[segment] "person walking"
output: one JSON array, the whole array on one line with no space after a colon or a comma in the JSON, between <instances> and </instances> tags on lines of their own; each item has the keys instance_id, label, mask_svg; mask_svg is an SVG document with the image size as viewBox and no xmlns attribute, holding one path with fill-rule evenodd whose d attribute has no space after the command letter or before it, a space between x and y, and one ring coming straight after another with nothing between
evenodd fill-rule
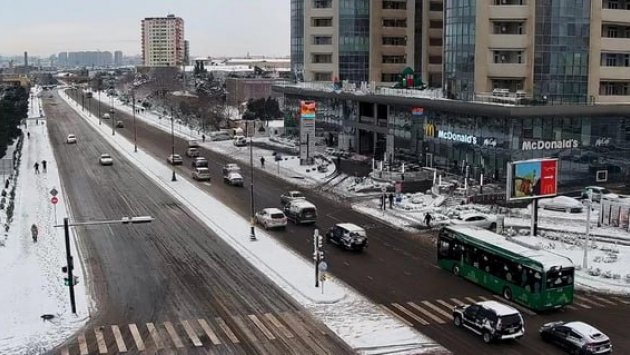
<instances>
[{"instance_id":1,"label":"person walking","mask_svg":"<svg viewBox=\"0 0 630 355\"><path fill-rule=\"evenodd\" d=\"M430 213L428 211L425 215L425 223L428 228L432 227L431 226L431 223L432 217Z\"/></svg>"},{"instance_id":2,"label":"person walking","mask_svg":"<svg viewBox=\"0 0 630 355\"><path fill-rule=\"evenodd\" d=\"M38 174L39 174L39 163L37 162L36 161L34 165L35 173Z\"/></svg>"},{"instance_id":3,"label":"person walking","mask_svg":"<svg viewBox=\"0 0 630 355\"><path fill-rule=\"evenodd\" d=\"M205 142L206 138L205 134L202 134L202 142Z\"/></svg>"},{"instance_id":4,"label":"person walking","mask_svg":"<svg viewBox=\"0 0 630 355\"><path fill-rule=\"evenodd\" d=\"M394 195L393 193L390 193L388 197L389 199L389 208L392 209L393 209Z\"/></svg>"},{"instance_id":5,"label":"person walking","mask_svg":"<svg viewBox=\"0 0 630 355\"><path fill-rule=\"evenodd\" d=\"M27 139L30 139L30 132L27 132Z\"/></svg>"},{"instance_id":6,"label":"person walking","mask_svg":"<svg viewBox=\"0 0 630 355\"><path fill-rule=\"evenodd\" d=\"M38 233L38 229L36 225L37 224L32 224L31 229L31 231L33 242L37 242Z\"/></svg>"},{"instance_id":7,"label":"person walking","mask_svg":"<svg viewBox=\"0 0 630 355\"><path fill-rule=\"evenodd\" d=\"M47 162L46 160L42 160L41 164L43 169L43 172L46 173L47 171Z\"/></svg>"},{"instance_id":8,"label":"person walking","mask_svg":"<svg viewBox=\"0 0 630 355\"><path fill-rule=\"evenodd\" d=\"M265 161L264 157L261 156L260 160L262 168L264 168L264 165Z\"/></svg>"}]
</instances>

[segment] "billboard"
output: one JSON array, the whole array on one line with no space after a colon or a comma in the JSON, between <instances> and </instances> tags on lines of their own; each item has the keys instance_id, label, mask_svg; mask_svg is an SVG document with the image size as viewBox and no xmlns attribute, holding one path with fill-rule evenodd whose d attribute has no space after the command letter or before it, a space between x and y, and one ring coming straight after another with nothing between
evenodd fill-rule
<instances>
[{"instance_id":1,"label":"billboard","mask_svg":"<svg viewBox=\"0 0 630 355\"><path fill-rule=\"evenodd\" d=\"M531 199L543 197L551 197L557 195L558 171L558 159L534 159L532 160L518 161L508 163L507 170L508 174L506 191L508 200L514 200Z\"/></svg>"},{"instance_id":2,"label":"billboard","mask_svg":"<svg viewBox=\"0 0 630 355\"><path fill-rule=\"evenodd\" d=\"M300 165L306 165L311 164L315 153L315 128L316 106L316 101L301 101L300 104Z\"/></svg>"}]
</instances>

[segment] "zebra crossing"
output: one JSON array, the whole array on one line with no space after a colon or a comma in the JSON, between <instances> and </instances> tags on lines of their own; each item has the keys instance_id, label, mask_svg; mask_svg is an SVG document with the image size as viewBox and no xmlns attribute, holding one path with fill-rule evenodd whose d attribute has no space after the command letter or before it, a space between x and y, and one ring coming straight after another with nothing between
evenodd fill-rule
<instances>
[{"instance_id":1,"label":"zebra crossing","mask_svg":"<svg viewBox=\"0 0 630 355\"><path fill-rule=\"evenodd\" d=\"M518 304L506 300L502 297L493 293L492 295L482 295L471 297L466 296L457 298L445 298L439 299L391 303L387 305L383 304L379 305L379 307L405 324L409 326L421 326L440 325L448 323L452 320L452 310L456 306L478 302L482 301L495 300L508 304L517 309L524 315L533 316L537 316L536 312ZM575 293L574 296L574 303L566 307L571 310L581 310L617 306L630 306L630 299L617 296L607 296Z\"/></svg>"},{"instance_id":2,"label":"zebra crossing","mask_svg":"<svg viewBox=\"0 0 630 355\"><path fill-rule=\"evenodd\" d=\"M139 324L132 323L126 324L100 326L87 330L61 349L60 355L78 354L82 355L93 354L105 354L136 353L140 351L151 351L236 345L243 342L282 341L290 341L295 338L301 338L306 336L300 327L301 321L299 314L289 312L254 314L225 317L183 319L176 321L150 322ZM328 335L327 331L320 329L321 335Z\"/></svg>"}]
</instances>

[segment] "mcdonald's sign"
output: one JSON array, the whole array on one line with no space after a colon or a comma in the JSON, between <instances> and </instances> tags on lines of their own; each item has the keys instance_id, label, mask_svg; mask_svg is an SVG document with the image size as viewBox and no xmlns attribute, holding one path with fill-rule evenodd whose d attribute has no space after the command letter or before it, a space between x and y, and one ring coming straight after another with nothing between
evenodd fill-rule
<instances>
[{"instance_id":1,"label":"mcdonald's sign","mask_svg":"<svg viewBox=\"0 0 630 355\"><path fill-rule=\"evenodd\" d=\"M435 137L437 132L437 130L435 125L433 122L429 122L424 125L424 135L428 137Z\"/></svg>"}]
</instances>

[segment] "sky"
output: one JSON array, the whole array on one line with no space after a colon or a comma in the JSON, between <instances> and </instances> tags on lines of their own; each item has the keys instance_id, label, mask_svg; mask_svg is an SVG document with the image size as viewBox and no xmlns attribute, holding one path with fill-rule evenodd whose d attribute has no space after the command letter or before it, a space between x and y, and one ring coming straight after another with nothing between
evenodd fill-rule
<instances>
[{"instance_id":1,"label":"sky","mask_svg":"<svg viewBox=\"0 0 630 355\"><path fill-rule=\"evenodd\" d=\"M46 1L26 0L11 2L3 7L3 15L0 24L0 56L22 55L27 50L29 55L45 57L65 51L97 50L106 51L122 50L125 55L141 54L141 20L146 17L162 17L172 13L185 20L185 39L190 40L191 56L243 56L247 55L288 56L290 42L290 0L179 0L175 1L157 0L110 0L102 1L64 0Z\"/></svg>"}]
</instances>

